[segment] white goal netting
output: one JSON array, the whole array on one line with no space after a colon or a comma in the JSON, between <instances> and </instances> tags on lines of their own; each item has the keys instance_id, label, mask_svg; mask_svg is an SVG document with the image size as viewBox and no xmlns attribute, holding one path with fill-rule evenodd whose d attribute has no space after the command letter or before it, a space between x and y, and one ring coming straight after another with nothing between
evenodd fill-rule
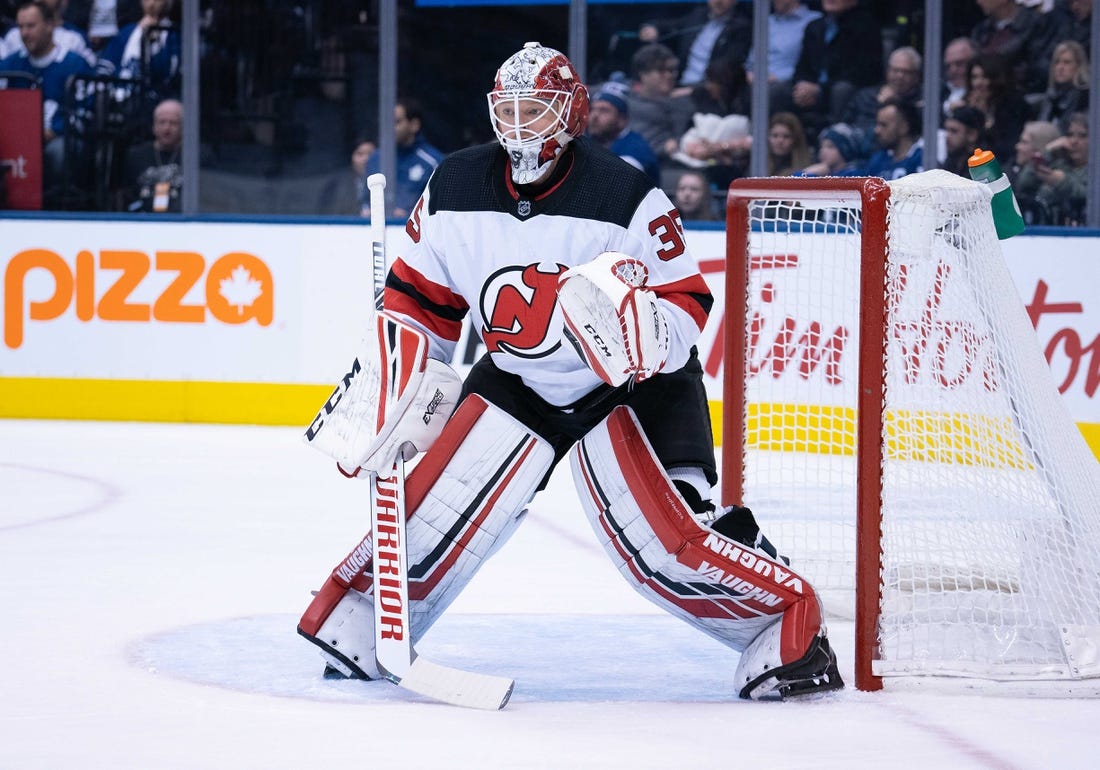
<instances>
[{"instance_id":1,"label":"white goal netting","mask_svg":"<svg viewBox=\"0 0 1100 770\"><path fill-rule=\"evenodd\" d=\"M866 221L857 197L800 197L797 190L750 204L744 436L744 502L756 511L768 535L822 591L829 610L850 616L855 592L858 422L874 419L883 453L881 473L862 483L878 484L881 501L881 601L873 666L875 675L933 674L1016 680L1100 678L1100 468L1061 402L1025 310L1001 254L990 213L988 193L982 186L945 172L927 172L892 182L886 223ZM861 414L857 407L860 335L884 333L882 328L861 329L869 302L882 302L886 312L884 359L870 362L883 370L881 414ZM860 293L860 239L884 227L888 241L885 284L878 293Z\"/></svg>"}]
</instances>

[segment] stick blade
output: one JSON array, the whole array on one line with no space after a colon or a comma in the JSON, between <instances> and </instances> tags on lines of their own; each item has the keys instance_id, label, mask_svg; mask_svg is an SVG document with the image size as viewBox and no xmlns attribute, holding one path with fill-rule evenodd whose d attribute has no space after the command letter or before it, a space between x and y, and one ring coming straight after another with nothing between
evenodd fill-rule
<instances>
[{"instance_id":1,"label":"stick blade","mask_svg":"<svg viewBox=\"0 0 1100 770\"><path fill-rule=\"evenodd\" d=\"M461 670L440 665L418 656L412 663L407 672L398 682L401 687L441 702L471 708L487 710L500 710L507 704L514 687L514 680L504 677Z\"/></svg>"}]
</instances>

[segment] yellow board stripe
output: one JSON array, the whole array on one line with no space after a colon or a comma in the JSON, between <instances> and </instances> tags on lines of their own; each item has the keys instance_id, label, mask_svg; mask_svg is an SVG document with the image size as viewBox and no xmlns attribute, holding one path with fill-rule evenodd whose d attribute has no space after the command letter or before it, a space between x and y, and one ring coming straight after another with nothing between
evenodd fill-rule
<instances>
[{"instance_id":1,"label":"yellow board stripe","mask_svg":"<svg viewBox=\"0 0 1100 770\"><path fill-rule=\"evenodd\" d=\"M0 418L66 419L306 426L332 392L333 385L44 378L0 378ZM891 435L926 435L939 437L939 443L891 442L891 451L909 459L939 459L970 464L1021 467L1025 461L1003 423L979 421L980 431L957 417L918 413L891 415L886 428ZM816 451L824 444L836 452L851 453L854 422L853 411L844 408L752 404L749 416L749 445L759 448ZM1094 454L1100 460L1100 424L1083 423L1078 426ZM722 445L722 403L715 400L709 402L715 445Z\"/></svg>"},{"instance_id":2,"label":"yellow board stripe","mask_svg":"<svg viewBox=\"0 0 1100 770\"><path fill-rule=\"evenodd\" d=\"M0 378L0 418L81 419L113 421L178 422L306 426L332 392L333 385L124 380L102 379Z\"/></svg>"},{"instance_id":3,"label":"yellow board stripe","mask_svg":"<svg viewBox=\"0 0 1100 770\"><path fill-rule=\"evenodd\" d=\"M830 454L853 454L855 450L855 410L848 408L798 404L760 403L750 403L748 409L746 426L747 446L765 450Z\"/></svg>"},{"instance_id":4,"label":"yellow board stripe","mask_svg":"<svg viewBox=\"0 0 1100 770\"><path fill-rule=\"evenodd\" d=\"M981 415L962 415L900 411L887 413L887 449L892 459L919 460L990 468L1033 469L1010 417L996 419Z\"/></svg>"},{"instance_id":5,"label":"yellow board stripe","mask_svg":"<svg viewBox=\"0 0 1100 770\"><path fill-rule=\"evenodd\" d=\"M886 413L887 455L894 459L927 461L993 468L1028 469L1031 465L1010 418L992 418L981 415L951 414L922 411L891 410ZM773 403L751 403L748 407L746 426L746 442L748 447L765 450L847 455L855 453L855 411L846 407ZM1080 424L1080 428L1094 455L1100 460L1100 425Z\"/></svg>"}]
</instances>

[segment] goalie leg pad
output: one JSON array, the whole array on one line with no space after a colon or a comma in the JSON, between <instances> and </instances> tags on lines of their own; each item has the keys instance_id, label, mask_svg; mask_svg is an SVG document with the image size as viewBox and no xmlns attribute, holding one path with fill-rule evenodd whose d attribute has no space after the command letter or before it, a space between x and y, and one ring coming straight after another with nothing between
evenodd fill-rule
<instances>
[{"instance_id":1,"label":"goalie leg pad","mask_svg":"<svg viewBox=\"0 0 1100 770\"><path fill-rule=\"evenodd\" d=\"M815 638L824 634L818 597L810 584L787 565L764 552L700 526L658 460L629 407L618 407L571 451L571 465L586 514L604 548L628 582L646 598L739 652L747 649L760 634L782 618L778 656L783 664L800 661Z\"/></svg>"},{"instance_id":2,"label":"goalie leg pad","mask_svg":"<svg viewBox=\"0 0 1100 770\"><path fill-rule=\"evenodd\" d=\"M414 643L427 631L483 564L514 532L555 456L549 444L506 413L475 394L467 397L406 481L410 616ZM322 649L329 664L354 677L377 678L374 660L372 550L369 534L334 570L301 619L298 632Z\"/></svg>"}]
</instances>

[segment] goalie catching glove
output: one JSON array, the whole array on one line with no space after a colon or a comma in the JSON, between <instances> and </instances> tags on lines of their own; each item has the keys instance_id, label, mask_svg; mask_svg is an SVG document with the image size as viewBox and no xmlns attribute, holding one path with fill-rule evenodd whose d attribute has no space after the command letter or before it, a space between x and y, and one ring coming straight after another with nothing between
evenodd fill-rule
<instances>
[{"instance_id":1,"label":"goalie catching glove","mask_svg":"<svg viewBox=\"0 0 1100 770\"><path fill-rule=\"evenodd\" d=\"M352 366L314 419L305 434L306 443L334 458L344 475L356 476L363 470L388 476L399 451L406 460L428 449L439 435L456 406L461 390L461 379L447 364L427 357L428 340L423 332L384 312L379 312L371 332L366 337Z\"/></svg>"},{"instance_id":2,"label":"goalie catching glove","mask_svg":"<svg viewBox=\"0 0 1100 770\"><path fill-rule=\"evenodd\" d=\"M668 358L670 339L668 319L655 293L645 288L648 270L641 261L622 253L609 251L601 254L590 262L565 271L558 280L558 300L564 315L567 335L586 364L604 381L616 387L631 379L640 382L660 372Z\"/></svg>"}]
</instances>

